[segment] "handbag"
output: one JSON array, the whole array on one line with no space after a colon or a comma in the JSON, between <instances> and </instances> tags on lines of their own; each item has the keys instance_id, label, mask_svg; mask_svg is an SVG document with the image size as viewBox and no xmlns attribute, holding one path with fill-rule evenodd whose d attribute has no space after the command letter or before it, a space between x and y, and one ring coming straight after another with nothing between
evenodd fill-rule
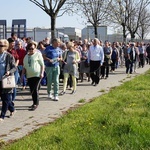
<instances>
[{"instance_id":1,"label":"handbag","mask_svg":"<svg viewBox=\"0 0 150 150\"><path fill-rule=\"evenodd\" d=\"M5 89L15 88L16 86L15 82L15 78L14 75L12 75L6 76L6 75L2 77L2 88Z\"/></svg>"}]
</instances>

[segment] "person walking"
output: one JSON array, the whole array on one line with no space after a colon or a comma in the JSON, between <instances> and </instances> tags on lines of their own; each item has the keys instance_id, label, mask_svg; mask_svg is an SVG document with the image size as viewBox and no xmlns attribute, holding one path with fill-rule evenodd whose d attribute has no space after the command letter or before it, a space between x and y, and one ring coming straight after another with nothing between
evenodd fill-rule
<instances>
[{"instance_id":1,"label":"person walking","mask_svg":"<svg viewBox=\"0 0 150 150\"><path fill-rule=\"evenodd\" d=\"M60 40L56 38L55 37L52 41L52 45L46 47L46 49L44 51L43 57L44 57L46 69L44 70L46 70L47 80L47 88L48 98L55 100L53 101L58 101L59 99L58 95L59 91L59 79L60 71L59 60L60 62L62 55L61 57L60 47L59 49L60 41ZM52 93L52 83L54 87L54 96Z\"/></svg>"},{"instance_id":2,"label":"person walking","mask_svg":"<svg viewBox=\"0 0 150 150\"><path fill-rule=\"evenodd\" d=\"M38 44L37 49L41 52L42 56L44 54L45 46L44 47L45 43L42 41L41 40ZM46 86L47 85L47 81L46 72L44 70L44 76L41 81L41 85Z\"/></svg>"},{"instance_id":3,"label":"person walking","mask_svg":"<svg viewBox=\"0 0 150 150\"><path fill-rule=\"evenodd\" d=\"M81 57L80 66L80 70L81 82L83 82L84 72L86 74L88 78L88 83L90 80L90 68L88 64L88 48L86 44L83 44L82 47Z\"/></svg>"},{"instance_id":4,"label":"person walking","mask_svg":"<svg viewBox=\"0 0 150 150\"><path fill-rule=\"evenodd\" d=\"M76 83L77 85L76 81L78 76L78 62L80 61L80 57L78 51L75 50L74 43L72 42L68 42L67 46L68 50L69 51L65 51L63 57L63 59L62 59L64 62L65 63L63 73L64 73L63 88L63 92L62 90L61 95L64 95L66 92L67 83L69 75L71 75L73 84L73 89L71 93L72 94L74 94L76 91Z\"/></svg>"},{"instance_id":5,"label":"person walking","mask_svg":"<svg viewBox=\"0 0 150 150\"><path fill-rule=\"evenodd\" d=\"M133 43L134 47L136 54L135 52L136 55L135 60L133 66L133 72L136 73L137 67L139 63L140 59L139 58L139 47L138 49L137 43Z\"/></svg>"},{"instance_id":6,"label":"person walking","mask_svg":"<svg viewBox=\"0 0 150 150\"><path fill-rule=\"evenodd\" d=\"M12 100L12 94L13 90L12 88L8 89L4 89L2 86L2 78L5 74L6 76L10 75L13 75L17 68L16 66L14 57L9 53L7 51L9 43L8 42L6 39L0 39L0 96L2 103L2 105L0 117L0 122L4 121L5 115L8 109L10 112L10 116L12 116L14 114L15 110Z\"/></svg>"},{"instance_id":7,"label":"person walking","mask_svg":"<svg viewBox=\"0 0 150 150\"><path fill-rule=\"evenodd\" d=\"M133 66L137 56L136 49L134 46L134 43L130 43L130 47L128 49L128 56L126 68L126 74L130 73L131 75L133 72Z\"/></svg>"},{"instance_id":8,"label":"person walking","mask_svg":"<svg viewBox=\"0 0 150 150\"><path fill-rule=\"evenodd\" d=\"M146 48L147 58L147 64L149 64L150 66L150 43L148 43Z\"/></svg>"},{"instance_id":9,"label":"person walking","mask_svg":"<svg viewBox=\"0 0 150 150\"><path fill-rule=\"evenodd\" d=\"M27 53L25 49L22 48L22 42L18 41L17 43L17 47L16 51L19 57L19 62L18 67L19 77L21 77L23 66L23 60L26 54ZM24 75L22 87L22 90L25 90L26 86L26 79L25 75ZM20 79L19 82L20 84Z\"/></svg>"},{"instance_id":10,"label":"person walking","mask_svg":"<svg viewBox=\"0 0 150 150\"><path fill-rule=\"evenodd\" d=\"M104 52L102 46L99 45L99 41L96 37L93 42L93 46L92 44L89 48L88 55L88 62L90 65L90 76L92 80L92 85L96 86L99 82L100 78L100 68L102 65L104 61Z\"/></svg>"},{"instance_id":11,"label":"person walking","mask_svg":"<svg viewBox=\"0 0 150 150\"><path fill-rule=\"evenodd\" d=\"M118 54L119 52L118 56L119 58L118 59L117 66L120 67L118 66L123 67L124 60L124 56L122 47L121 43L117 42L116 43L116 47L118 50Z\"/></svg>"},{"instance_id":12,"label":"person walking","mask_svg":"<svg viewBox=\"0 0 150 150\"><path fill-rule=\"evenodd\" d=\"M104 62L102 66L101 67L102 78L101 76L102 80L103 78L107 79L109 75L109 67L111 63L111 59L112 49L110 45L109 47L109 42L107 41L105 41L105 44L103 49L104 51Z\"/></svg>"},{"instance_id":13,"label":"person walking","mask_svg":"<svg viewBox=\"0 0 150 150\"><path fill-rule=\"evenodd\" d=\"M15 43L14 39L10 38L7 39L9 43L9 46L7 52L9 52L11 55L12 53L12 55L15 59L16 67L18 67L19 61L19 57L15 48L13 47L15 47ZM15 75L15 79L16 85L17 85L19 77L19 75L18 68L17 68L14 74ZM16 87L13 89L12 97L12 101L15 101L16 96L17 92Z\"/></svg>"},{"instance_id":14,"label":"person walking","mask_svg":"<svg viewBox=\"0 0 150 150\"><path fill-rule=\"evenodd\" d=\"M116 68L116 64L119 58L119 52L116 46L116 44L117 43L113 42L112 47L112 53L111 57L112 61L111 67L111 71L114 72Z\"/></svg>"},{"instance_id":15,"label":"person walking","mask_svg":"<svg viewBox=\"0 0 150 150\"><path fill-rule=\"evenodd\" d=\"M139 63L139 67L142 67L143 68L145 64L145 49L142 42L141 42L138 47L139 51L139 61L140 59Z\"/></svg>"},{"instance_id":16,"label":"person walking","mask_svg":"<svg viewBox=\"0 0 150 150\"><path fill-rule=\"evenodd\" d=\"M11 36L9 39L12 39L14 42L14 49L16 50L18 46L17 45L17 44L19 40L22 44L23 40L19 38L18 37L17 33L13 32L12 31Z\"/></svg>"},{"instance_id":17,"label":"person walking","mask_svg":"<svg viewBox=\"0 0 150 150\"><path fill-rule=\"evenodd\" d=\"M129 44L125 44L124 42L123 48L122 46L124 57L124 62L125 60L124 64L125 62L125 67L127 67L128 54L128 52Z\"/></svg>"},{"instance_id":18,"label":"person walking","mask_svg":"<svg viewBox=\"0 0 150 150\"><path fill-rule=\"evenodd\" d=\"M28 81L28 83L32 97L33 103L29 108L31 108L31 110L35 110L38 107L39 103L39 88L42 77L43 79L44 73L44 68L45 70L44 61L41 53L37 51L35 42L29 42L27 46L27 54L24 58L23 63L23 69L21 77L22 81L25 73Z\"/></svg>"}]
</instances>

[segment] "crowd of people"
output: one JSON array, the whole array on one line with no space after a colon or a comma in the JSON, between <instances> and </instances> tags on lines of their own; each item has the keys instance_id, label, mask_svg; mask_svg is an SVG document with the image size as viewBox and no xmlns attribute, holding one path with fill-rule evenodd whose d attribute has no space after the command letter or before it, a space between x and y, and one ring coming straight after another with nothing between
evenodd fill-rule
<instances>
[{"instance_id":1,"label":"crowd of people","mask_svg":"<svg viewBox=\"0 0 150 150\"><path fill-rule=\"evenodd\" d=\"M10 38L6 39L0 39L0 96L2 103L0 118L1 123L4 120L7 110L10 110L10 117L16 112L14 103L17 93L15 88L3 89L2 84L2 80L4 75L9 75L14 74L15 78L16 85L22 85L22 90L25 90L27 85L29 86L32 98L33 104L28 109L34 110L38 107L39 103L39 93L40 85L47 86L47 90L48 98L58 102L59 98L59 95L63 95L66 94L67 87L70 86L71 94L75 94L77 89L77 82L85 82L83 77L87 77L87 82L91 82L91 86L98 86L100 79L108 79L110 71L113 73L118 67L125 67L126 74L131 74L135 72L138 67L143 67L147 64L150 64L150 43L136 42L123 43L115 42L111 43L108 41L104 42L96 38L90 41L87 40L87 39L75 41L71 40L68 42L64 42L57 38L53 39L45 38L44 40L37 43L29 38L25 38L19 39L15 33L12 33ZM63 89L60 93L59 88L60 79L63 81Z\"/></svg>"}]
</instances>

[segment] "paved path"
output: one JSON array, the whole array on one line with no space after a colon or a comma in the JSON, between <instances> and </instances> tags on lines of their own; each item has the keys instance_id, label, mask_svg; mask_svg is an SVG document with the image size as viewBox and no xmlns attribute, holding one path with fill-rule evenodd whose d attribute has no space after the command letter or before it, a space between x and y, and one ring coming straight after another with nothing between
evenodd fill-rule
<instances>
[{"instance_id":1,"label":"paved path","mask_svg":"<svg viewBox=\"0 0 150 150\"><path fill-rule=\"evenodd\" d=\"M0 123L0 140L2 140L8 142L8 141L18 139L26 135L36 129L40 127L44 124L49 122L53 122L56 118L61 117L65 111L72 107L75 107L76 105L80 105L79 100L84 99L87 103L91 98L99 96L105 92L108 92L111 87L118 86L124 82L131 79L136 76L147 71L150 67L149 65L147 65L143 68L137 69L137 73L131 74L131 77L128 77L125 73L125 68L119 68L114 72L116 73L111 73L108 79L106 80L104 79L100 81L99 85L95 87L91 85L91 82L87 82L85 79L81 84L79 80L79 82L77 87L77 91L74 95L70 94L72 92L69 90L67 90L65 95L58 97L61 99L57 102L53 101L47 98L46 87L44 86L41 88L40 93L40 103L38 108L34 111L29 111L28 108L32 103L30 94L28 89L25 90L17 93L17 97L15 103L16 108L17 112L14 117L10 118L6 117L3 123ZM60 86L60 91L62 90L62 86ZM7 116L10 115L8 111ZM0 102L0 106L1 108L1 104ZM100 91L105 91L103 92Z\"/></svg>"}]
</instances>

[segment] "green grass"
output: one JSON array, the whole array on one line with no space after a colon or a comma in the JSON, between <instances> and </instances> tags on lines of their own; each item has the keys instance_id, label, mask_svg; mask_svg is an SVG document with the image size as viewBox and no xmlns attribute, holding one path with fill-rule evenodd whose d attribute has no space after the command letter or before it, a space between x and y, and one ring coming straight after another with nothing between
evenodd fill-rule
<instances>
[{"instance_id":1,"label":"green grass","mask_svg":"<svg viewBox=\"0 0 150 150\"><path fill-rule=\"evenodd\" d=\"M75 110L70 110L68 114L61 118L57 120L53 123L43 127L29 135L7 146L2 147L3 150L150 150L150 71L143 75L139 76L130 81L124 83L119 87L112 88L109 93L103 95L95 99L91 102L84 105L85 106L80 107Z\"/></svg>"},{"instance_id":2,"label":"green grass","mask_svg":"<svg viewBox=\"0 0 150 150\"><path fill-rule=\"evenodd\" d=\"M81 103L85 103L85 99L81 99L77 102Z\"/></svg>"},{"instance_id":3,"label":"green grass","mask_svg":"<svg viewBox=\"0 0 150 150\"><path fill-rule=\"evenodd\" d=\"M102 89L98 92L105 92L107 90L104 89Z\"/></svg>"}]
</instances>

